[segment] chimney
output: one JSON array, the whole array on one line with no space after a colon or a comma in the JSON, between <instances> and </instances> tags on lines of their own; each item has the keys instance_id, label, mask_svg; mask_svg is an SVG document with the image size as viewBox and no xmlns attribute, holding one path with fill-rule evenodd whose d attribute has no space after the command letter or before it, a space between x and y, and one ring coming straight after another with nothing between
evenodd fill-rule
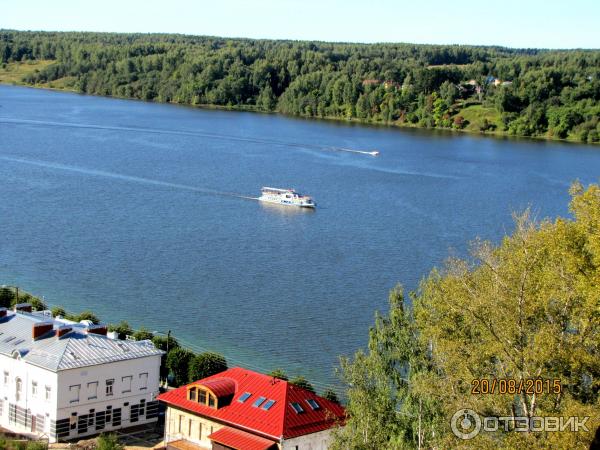
<instances>
[{"instance_id":1,"label":"chimney","mask_svg":"<svg viewBox=\"0 0 600 450\"><path fill-rule=\"evenodd\" d=\"M53 329L53 322L43 322L35 323L32 328L32 337L34 341L38 339L43 335L47 333Z\"/></svg>"},{"instance_id":2,"label":"chimney","mask_svg":"<svg viewBox=\"0 0 600 450\"><path fill-rule=\"evenodd\" d=\"M119 338L118 333L114 331L111 331L107 333L107 337L110 339L117 340Z\"/></svg>"},{"instance_id":3,"label":"chimney","mask_svg":"<svg viewBox=\"0 0 600 450\"><path fill-rule=\"evenodd\" d=\"M66 325L64 325L57 328L56 333L57 338L61 339L60 338L71 331L72 331L72 326Z\"/></svg>"},{"instance_id":4,"label":"chimney","mask_svg":"<svg viewBox=\"0 0 600 450\"><path fill-rule=\"evenodd\" d=\"M0 319L5 318L7 314L7 308L3 307L0 307Z\"/></svg>"},{"instance_id":5,"label":"chimney","mask_svg":"<svg viewBox=\"0 0 600 450\"><path fill-rule=\"evenodd\" d=\"M21 304L16 304L14 307L14 311L17 312L24 312L31 313L32 311L32 305L28 303L19 303Z\"/></svg>"},{"instance_id":6,"label":"chimney","mask_svg":"<svg viewBox=\"0 0 600 450\"><path fill-rule=\"evenodd\" d=\"M91 325L87 327L87 334L96 334L106 336L108 331L106 325Z\"/></svg>"}]
</instances>

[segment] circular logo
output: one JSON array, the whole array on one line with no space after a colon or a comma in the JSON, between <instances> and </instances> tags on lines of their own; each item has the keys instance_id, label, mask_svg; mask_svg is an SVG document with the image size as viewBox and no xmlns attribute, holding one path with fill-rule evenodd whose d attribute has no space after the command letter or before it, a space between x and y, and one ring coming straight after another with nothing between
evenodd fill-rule
<instances>
[{"instance_id":1,"label":"circular logo","mask_svg":"<svg viewBox=\"0 0 600 450\"><path fill-rule=\"evenodd\" d=\"M451 423L451 428L454 434L459 438L465 440L472 439L480 432L481 426L481 420L478 414L474 411L470 409L461 409L452 416Z\"/></svg>"}]
</instances>

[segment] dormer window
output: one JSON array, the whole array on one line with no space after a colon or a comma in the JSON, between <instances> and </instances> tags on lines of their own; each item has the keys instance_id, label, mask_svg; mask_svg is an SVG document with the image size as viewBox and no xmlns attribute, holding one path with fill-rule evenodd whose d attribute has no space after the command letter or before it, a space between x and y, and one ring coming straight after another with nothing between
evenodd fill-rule
<instances>
[{"instance_id":1,"label":"dormer window","mask_svg":"<svg viewBox=\"0 0 600 450\"><path fill-rule=\"evenodd\" d=\"M189 389L189 393L188 398L190 401L196 401L196 389L197 388L193 387Z\"/></svg>"},{"instance_id":2,"label":"dormer window","mask_svg":"<svg viewBox=\"0 0 600 450\"><path fill-rule=\"evenodd\" d=\"M198 403L205 404L206 404L207 397L207 393L205 390L199 389L198 392Z\"/></svg>"}]
</instances>

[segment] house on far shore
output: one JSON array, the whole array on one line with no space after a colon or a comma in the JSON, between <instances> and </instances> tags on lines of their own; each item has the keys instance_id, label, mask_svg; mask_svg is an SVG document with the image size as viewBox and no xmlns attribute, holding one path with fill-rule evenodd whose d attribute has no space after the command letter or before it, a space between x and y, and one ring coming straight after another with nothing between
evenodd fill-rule
<instances>
[{"instance_id":1,"label":"house on far shore","mask_svg":"<svg viewBox=\"0 0 600 450\"><path fill-rule=\"evenodd\" d=\"M47 437L50 442L70 440L141 424L156 422L158 418L159 373L162 351L155 348L152 342L109 339L105 325L95 325L89 321L75 322L53 317L50 311L33 312L31 304L19 304L11 311L0 307L0 427L27 436Z\"/></svg>"},{"instance_id":2,"label":"house on far shore","mask_svg":"<svg viewBox=\"0 0 600 450\"><path fill-rule=\"evenodd\" d=\"M314 450L327 449L330 443L332 429L342 424L345 417L345 411L342 406L283 380L241 368L233 368L160 395L158 399L167 405L165 424L165 444L168 449L181 450L203 449L226 450Z\"/></svg>"},{"instance_id":3,"label":"house on far shore","mask_svg":"<svg viewBox=\"0 0 600 450\"><path fill-rule=\"evenodd\" d=\"M382 81L377 79L366 79L362 81L362 84L363 86L378 85L382 83Z\"/></svg>"}]
</instances>

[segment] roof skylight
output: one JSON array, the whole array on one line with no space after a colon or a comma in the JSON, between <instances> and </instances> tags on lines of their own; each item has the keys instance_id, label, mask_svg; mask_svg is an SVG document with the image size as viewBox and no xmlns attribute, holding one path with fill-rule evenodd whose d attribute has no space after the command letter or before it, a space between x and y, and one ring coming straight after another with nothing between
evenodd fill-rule
<instances>
[{"instance_id":1,"label":"roof skylight","mask_svg":"<svg viewBox=\"0 0 600 450\"><path fill-rule=\"evenodd\" d=\"M295 402L291 402L290 404L292 408L293 408L295 412L299 414L300 413L304 412L304 410L299 403Z\"/></svg>"},{"instance_id":2,"label":"roof skylight","mask_svg":"<svg viewBox=\"0 0 600 450\"><path fill-rule=\"evenodd\" d=\"M255 407L259 407L266 399L266 398L261 396L261 397L258 398L253 405Z\"/></svg>"},{"instance_id":3,"label":"roof skylight","mask_svg":"<svg viewBox=\"0 0 600 450\"><path fill-rule=\"evenodd\" d=\"M262 407L262 409L267 410L268 410L275 404L275 400L269 399Z\"/></svg>"},{"instance_id":4,"label":"roof skylight","mask_svg":"<svg viewBox=\"0 0 600 450\"><path fill-rule=\"evenodd\" d=\"M240 403L244 403L252 394L248 392L244 392L238 399L238 400Z\"/></svg>"},{"instance_id":5,"label":"roof skylight","mask_svg":"<svg viewBox=\"0 0 600 450\"><path fill-rule=\"evenodd\" d=\"M306 401L313 410L317 410L320 409L320 405L313 399L307 399Z\"/></svg>"}]
</instances>

